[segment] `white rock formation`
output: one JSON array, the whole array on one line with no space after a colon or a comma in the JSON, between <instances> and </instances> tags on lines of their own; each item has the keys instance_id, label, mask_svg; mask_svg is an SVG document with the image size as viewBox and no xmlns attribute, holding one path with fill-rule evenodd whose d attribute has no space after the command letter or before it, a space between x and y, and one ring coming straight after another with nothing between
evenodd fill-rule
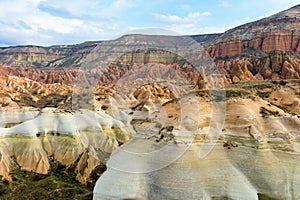
<instances>
[{"instance_id":1,"label":"white rock formation","mask_svg":"<svg viewBox=\"0 0 300 200\"><path fill-rule=\"evenodd\" d=\"M227 102L224 124L216 118L217 115L210 114L212 105L208 102L199 99L200 108L199 129L194 138L183 140L182 135L187 135L180 130L173 129L174 138L169 141L167 132L161 140L154 132L156 123L161 120L151 119L155 123L147 122L135 125L137 131L136 136L112 153L107 164L108 169L98 180L94 189L94 199L223 199L232 199L239 200L258 199L262 196L275 199L300 199L300 136L300 120L298 116L285 115L284 111L263 100L239 99ZM168 116L180 116L175 108L176 101L163 107ZM278 113L278 117L271 114L264 116L260 113L262 106L271 112ZM175 117L167 118L166 125L175 124ZM221 130L221 135L213 133ZM146 136L145 132L151 135Z\"/></svg>"},{"instance_id":2,"label":"white rock formation","mask_svg":"<svg viewBox=\"0 0 300 200\"><path fill-rule=\"evenodd\" d=\"M108 163L109 168L99 179L94 189L94 200L103 199L209 199L214 198L247 199L258 199L258 194L262 194L273 198L282 199L300 199L299 187L300 181L300 159L299 154L285 152L271 151L262 151L247 147L237 147L233 149L224 148L222 144L199 143L191 145L179 159L164 168L147 173L133 172L129 167L127 171L120 171L116 169ZM201 159L198 154L207 149L211 151L207 156ZM152 163L164 162L157 159L148 161ZM179 144L177 148L185 148L185 144ZM146 156L142 154L137 154L136 158ZM134 157L131 162L135 162ZM110 160L114 159L113 155ZM212 149L210 145L214 145Z\"/></svg>"},{"instance_id":3,"label":"white rock formation","mask_svg":"<svg viewBox=\"0 0 300 200\"><path fill-rule=\"evenodd\" d=\"M96 151L100 151L106 153L110 153L118 147L119 143L124 143L135 133L130 125L115 119L103 111L80 110L73 112L50 108L45 108L40 111L35 109L33 110L29 109L4 111L0 112L0 123L2 126L0 129L0 175L6 179L10 180L11 178L9 174L11 170L11 158L13 158L22 169L44 174L48 173L49 167L49 163L48 159L51 157L67 167L74 164L76 160L80 161L76 169L78 173L78 180L84 183L94 168L101 163L105 163L105 160L101 160L101 156L96 156ZM85 169L86 165L81 164L84 162L90 162L89 166ZM7 123L11 124L7 129Z\"/></svg>"}]
</instances>

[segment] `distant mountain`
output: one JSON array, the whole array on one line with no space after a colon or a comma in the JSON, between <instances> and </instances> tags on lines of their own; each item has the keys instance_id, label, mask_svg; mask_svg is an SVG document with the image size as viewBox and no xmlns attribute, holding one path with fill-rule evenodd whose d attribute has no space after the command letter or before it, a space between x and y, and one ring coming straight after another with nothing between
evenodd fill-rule
<instances>
[{"instance_id":1,"label":"distant mountain","mask_svg":"<svg viewBox=\"0 0 300 200\"><path fill-rule=\"evenodd\" d=\"M231 29L222 34L214 34L198 35L188 36L203 46L214 60L220 71L223 75L226 83L230 83L242 80L286 79L300 79L300 4L289 9L266 18ZM26 46L4 47L0 48L0 73L6 74L30 78L30 79L46 83L56 83L73 84L74 79L78 73L78 70L86 60L86 56L100 44L104 45L112 45L122 42L124 49L128 41L135 45L148 45L146 41L155 38L163 38L162 43L170 42L171 43L184 43L185 36L159 36L137 35L126 35L114 41L92 41L74 45L65 45L45 47L35 46ZM131 63L113 64L107 72L107 77L102 77L105 83L113 82L127 72L135 62L140 62L141 60L132 59L125 61ZM160 53L153 51L144 53L142 62L152 62L149 55ZM177 62L177 69L179 69L185 64ZM188 72L189 76L191 76L192 72ZM121 47L116 46L114 50Z\"/></svg>"},{"instance_id":2,"label":"distant mountain","mask_svg":"<svg viewBox=\"0 0 300 200\"><path fill-rule=\"evenodd\" d=\"M208 51L211 56L216 59L216 63L223 72L225 74L227 74L229 80L234 81L260 79L300 79L300 73L300 4L289 9L266 18L231 29L215 38L206 45Z\"/></svg>"},{"instance_id":3,"label":"distant mountain","mask_svg":"<svg viewBox=\"0 0 300 200\"><path fill-rule=\"evenodd\" d=\"M300 53L300 4L289 9L279 13L263 19L253 22L245 24L227 31L217 37L216 36L212 42L212 46L209 49L210 54L214 57L236 56L237 55L249 51L249 49L256 51L270 52L276 50L276 51L295 52Z\"/></svg>"}]
</instances>

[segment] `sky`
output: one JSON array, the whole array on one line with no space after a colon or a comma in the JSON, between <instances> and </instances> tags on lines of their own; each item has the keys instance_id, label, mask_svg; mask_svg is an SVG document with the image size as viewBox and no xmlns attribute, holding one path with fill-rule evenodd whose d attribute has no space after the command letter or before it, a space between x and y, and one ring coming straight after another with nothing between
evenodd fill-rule
<instances>
[{"instance_id":1,"label":"sky","mask_svg":"<svg viewBox=\"0 0 300 200\"><path fill-rule=\"evenodd\" d=\"M214 33L220 33L239 25L266 17L299 4L299 0L187 0L83 0L0 0L0 46L27 45L39 45L43 46L73 44L81 43L87 41L108 40L127 33L145 33L150 32L148 28L153 31L162 29L184 35L188 35Z\"/></svg>"}]
</instances>

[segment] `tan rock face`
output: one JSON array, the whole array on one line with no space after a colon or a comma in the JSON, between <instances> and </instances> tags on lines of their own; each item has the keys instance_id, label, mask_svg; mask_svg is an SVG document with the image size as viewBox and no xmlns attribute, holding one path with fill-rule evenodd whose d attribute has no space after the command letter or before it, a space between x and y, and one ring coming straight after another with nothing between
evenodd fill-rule
<instances>
[{"instance_id":1,"label":"tan rock face","mask_svg":"<svg viewBox=\"0 0 300 200\"><path fill-rule=\"evenodd\" d=\"M293 31L295 30L282 30L278 29L276 30L270 30L270 32L263 33L259 32L254 32L250 34L256 37L252 39L247 38L247 40L243 40L244 36L236 35L229 35L220 42L215 44L208 48L208 51L212 57L216 58L217 57L225 57L227 56L232 57L242 53L250 49L256 50L261 50L268 53L274 51L294 51L299 53L299 45L298 41L300 38L300 30ZM300 23L296 23L298 24L293 24L294 27L299 27ZM252 29L246 31L252 32L255 27L251 27ZM261 29L257 31L262 31Z\"/></svg>"},{"instance_id":2,"label":"tan rock face","mask_svg":"<svg viewBox=\"0 0 300 200\"><path fill-rule=\"evenodd\" d=\"M127 179L117 172L113 179L108 175L108 181L116 181L120 176L123 181L115 191L126 191L132 198L150 194L158 194L157 198L174 198L182 194L185 198L194 193L193 184L210 187L197 191L196 197L207 198L216 194L222 197L240 199L246 193L255 198L258 192L282 199L289 198L279 186L286 184L299 186L298 171L295 176L295 184L283 178L284 172L293 177L293 167L292 159L300 153L299 132L299 82L261 81L267 79L300 79L299 42L299 6L291 10L254 23L242 26L202 42L215 61L207 64L207 68L195 69L192 64L176 55L171 53L164 59L165 52L155 50L149 51L141 50L129 52L100 69L95 68L82 72L80 68L85 56L91 51L96 44L76 45L67 47L26 47L0 48L0 95L0 104L8 111L12 111L12 107L32 106L41 107L57 107L68 103L70 109L76 102L76 92L73 86L82 82L89 86L77 100L89 104L94 103L98 113L89 112L87 117L74 118L74 112L59 109L56 113L38 109L17 119L3 113L5 120L0 120L0 175L9 181L13 159L21 169L44 174L48 173L50 168L49 159L53 159L68 167L74 166L77 179L84 184L88 184L93 171L111 153L131 138L134 132L130 124L132 118L141 123L137 130L141 130L141 137L131 143L144 141L137 145L144 152L150 147L154 150L168 143L176 150L177 144L183 144L191 131L195 133L191 138L197 151L204 139L216 139L219 144L211 157L212 163L201 160L193 160L196 156L196 151L192 150L176 163L147 177L136 175ZM212 103L206 83L219 84L222 77L227 85L226 95L229 101L221 98L217 99L218 105L227 105L225 123L218 123L218 115L211 116ZM116 114L119 118L114 120L107 114L103 114L104 110L112 115L115 111L113 107L119 99L126 112ZM284 181L277 181L275 185L270 178L279 170ZM206 76L206 72L213 74L215 63L222 76ZM111 195L112 188L100 187L100 194ZM242 192L236 192L231 190L240 186L235 179L242 180ZM220 128L222 134L207 137L208 133ZM164 188L171 188L168 184L184 190L171 191ZM287 165L280 168L271 168L272 164ZM223 149L223 143L230 144L230 148ZM136 36L125 36L125 42L130 39ZM196 101L200 104L199 113L195 105ZM214 188L222 188L222 191L215 193ZM209 169L224 172L214 174ZM155 153L154 160L163 156ZM149 80L159 80L158 83L149 83ZM193 55L192 59L197 60L199 55ZM128 94L128 99L122 99L124 94ZM93 126L85 121L98 123ZM252 160L250 164L246 164L250 156ZM252 165L262 160L261 165ZM285 161L276 162L277 157ZM232 154L228 150L238 150ZM129 162L129 166L134 166L134 162ZM196 97L189 98L193 92ZM277 195L271 191L280 191ZM294 197L298 199L299 195L295 193ZM116 50L121 46L113 46ZM199 118L194 114L200 114Z\"/></svg>"},{"instance_id":3,"label":"tan rock face","mask_svg":"<svg viewBox=\"0 0 300 200\"><path fill-rule=\"evenodd\" d=\"M0 172L2 177L7 180L12 181L10 174L11 169L10 160L9 147L8 148L7 143L1 144L0 161Z\"/></svg>"},{"instance_id":4,"label":"tan rock face","mask_svg":"<svg viewBox=\"0 0 300 200\"><path fill-rule=\"evenodd\" d=\"M190 64L184 62L180 56L168 51L139 49L131 50L123 44L132 44L139 45L142 43L152 45L148 42L153 40L153 36L131 35L133 36L125 36L115 41L108 41L107 44L112 46L113 50L123 51L124 54L116 57L112 62L108 63L100 69L95 68L85 74L78 69L81 67L86 67L85 59L97 49L97 44L102 44L101 42L95 43L89 43L64 47L22 47L0 48L0 73L4 74L25 77L39 82L48 83L61 83L73 86L75 77L85 80L87 75L94 76L95 80L88 80L98 84L111 84L117 82L121 77L140 65L146 65L150 68L152 64L162 64L176 70L189 81L198 82L199 76ZM206 49L208 53L215 61L218 66L221 73L231 76L225 83L241 80L264 79L299 79L300 29L300 6L295 7L272 16L234 28L222 34L204 37L198 36L191 37L200 43ZM164 44L169 44L174 43L174 39L165 37ZM176 42L180 43L183 38L178 38ZM237 63L237 59L244 58Z\"/></svg>"},{"instance_id":5,"label":"tan rock face","mask_svg":"<svg viewBox=\"0 0 300 200\"><path fill-rule=\"evenodd\" d=\"M216 60L216 64L221 71L229 75L230 76L226 78L228 83L235 82L241 80L266 80L289 79L300 79L300 72L299 74L300 67L300 61L296 58L285 53L278 52L274 52L267 55L263 57L249 56L245 56L232 58L225 61L221 59L222 60Z\"/></svg>"},{"instance_id":6,"label":"tan rock face","mask_svg":"<svg viewBox=\"0 0 300 200\"><path fill-rule=\"evenodd\" d=\"M284 51L286 52L291 51L299 53L300 24L300 20L299 16L300 12L300 7L298 5L294 7L271 16L251 23L246 24L230 30L226 32L212 42L212 45L207 49L212 57L224 57L228 56L231 57L246 51L249 49L256 50L260 50L268 53L272 51Z\"/></svg>"},{"instance_id":7,"label":"tan rock face","mask_svg":"<svg viewBox=\"0 0 300 200\"><path fill-rule=\"evenodd\" d=\"M104 118L100 117L92 122L86 119L87 115L82 115L76 120L73 114L67 112L59 111L55 114L53 109L45 110L30 119L30 113L26 115L26 110L14 110L15 119L7 117L11 110L1 111L1 118L6 118L7 122L17 120L20 122L9 128L0 128L0 174L4 179L11 180L10 174L14 166L12 160L22 169L28 171L32 171L42 174L47 174L50 169L49 159L54 160L67 167L74 165L76 169L77 180L86 185L90 181L89 176L97 166L106 162L107 155L118 147L118 142L127 142L134 132L131 127L126 127L122 122L115 120L107 115ZM89 112L93 117L97 118L97 114ZM74 120L78 121L74 125ZM42 119L45 114L46 118ZM100 126L104 127L99 129ZM9 135L5 134L6 131ZM87 120L87 123L83 122Z\"/></svg>"},{"instance_id":8,"label":"tan rock face","mask_svg":"<svg viewBox=\"0 0 300 200\"><path fill-rule=\"evenodd\" d=\"M213 198L228 199L258 199L263 196L275 199L296 199L300 197L298 190L300 177L299 158L300 153L299 138L300 131L299 104L294 103L299 100L299 81L247 81L227 86L227 98L225 115L220 127L220 135L211 129L217 127L213 122L217 115L212 113L213 102L209 101L203 90L199 90L196 97L199 107L198 129L194 135L185 135L182 128L184 120L180 115L184 115L196 109L191 97L185 96L187 103L183 110L178 101L170 101L164 104L160 112L151 115L149 120L135 124L138 137L134 138L112 154L107 164L108 169L98 180L94 189L94 199L112 198L127 199L153 198L158 199L175 199L179 197L183 199L208 199ZM164 129L160 129L160 134L154 132L158 130L156 123L163 123ZM177 153L181 156L174 160L168 160ZM166 120L161 120L165 115Z\"/></svg>"},{"instance_id":9,"label":"tan rock face","mask_svg":"<svg viewBox=\"0 0 300 200\"><path fill-rule=\"evenodd\" d=\"M299 185L299 155L291 154L287 152L283 153L274 151L260 151L247 147L243 147L239 146L231 149L224 148L222 144L212 144L208 142L206 143L192 144L188 150L175 162L170 163L167 167L147 173L130 173L130 168L127 172L110 168L99 178L94 189L94 199L110 199L114 198L123 199L141 199L145 198L164 199L175 199L179 197L183 199L208 199L212 198L225 199L259 199L258 196L262 195L274 199L288 199L299 198L300 194L298 189ZM208 149L211 152L204 158L199 158L199 153ZM158 159L152 162L164 162ZM177 148L184 148L180 143Z\"/></svg>"},{"instance_id":10,"label":"tan rock face","mask_svg":"<svg viewBox=\"0 0 300 200\"><path fill-rule=\"evenodd\" d=\"M267 18L262 19L255 22L249 23L230 30L216 38L207 45L207 49L209 53L213 58L219 58L215 60L221 71L225 69L232 77L231 81L259 79L299 79L300 76L299 71L300 67L299 56L300 50L299 46L300 36L300 20L299 16L300 12L300 6L295 7ZM228 71L229 67L233 71ZM244 70L240 68L244 66Z\"/></svg>"},{"instance_id":11,"label":"tan rock face","mask_svg":"<svg viewBox=\"0 0 300 200\"><path fill-rule=\"evenodd\" d=\"M79 160L75 170L76 174L77 174L76 179L83 184L86 184L91 181L89 177L90 177L90 175L95 168L101 164L101 162L97 153L92 146L89 146L87 150L83 153Z\"/></svg>"}]
</instances>

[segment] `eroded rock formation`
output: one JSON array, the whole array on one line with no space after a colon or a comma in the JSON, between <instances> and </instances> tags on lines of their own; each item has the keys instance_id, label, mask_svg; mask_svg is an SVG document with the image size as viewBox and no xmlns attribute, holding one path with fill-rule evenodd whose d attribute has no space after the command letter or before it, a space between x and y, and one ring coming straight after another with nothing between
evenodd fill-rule
<instances>
[{"instance_id":1,"label":"eroded rock formation","mask_svg":"<svg viewBox=\"0 0 300 200\"><path fill-rule=\"evenodd\" d=\"M177 198L184 199L188 198L197 199L225 198L236 199L258 199L265 197L279 199L296 199L300 197L298 190L300 178L299 158L300 150L299 135L300 126L299 107L295 107L293 103L287 103L285 108L271 104L280 92L287 94L278 101L300 101L298 93L299 86L298 82L288 83L284 86L276 83L266 82L261 82L256 85L252 82L248 82L241 85L231 85L228 89L226 108L224 112L224 121L220 118L221 102L208 101L204 91L198 91L197 96L187 96L179 101L170 101L164 104L159 112L147 115L148 119L142 122L133 123L137 132L136 136L123 146L112 154L107 164L108 169L99 179L94 189L94 199L124 198L135 199L170 199ZM198 122L193 121L198 127L194 130L184 116L194 112L199 114ZM292 114L286 111L287 107L297 113ZM196 99L199 104L199 109L192 101ZM166 127L162 137L160 127ZM269 84L273 85L276 91L272 91ZM137 116L139 111L134 112L133 116ZM247 92L242 91L247 88Z\"/></svg>"},{"instance_id":2,"label":"eroded rock formation","mask_svg":"<svg viewBox=\"0 0 300 200\"><path fill-rule=\"evenodd\" d=\"M33 46L0 48L0 62L1 66L0 71L4 74L26 77L39 82L48 83L60 83L72 85L77 76L81 74L83 69L92 63L86 62L91 58L93 54L101 52L109 55L115 58L109 61L106 65L93 70L93 75L98 76L97 81L100 84L108 84L115 83L118 79L131 70L136 66L143 64L159 63L173 68L181 73L190 81L196 82L200 77L195 75L195 71L192 66L188 58L185 63L185 55L180 55L180 51L176 52L176 48L182 46L184 42L192 42L183 37L175 37L167 36L161 37L141 35L126 35L117 40L102 42L89 42L77 45L45 47L39 47ZM299 79L300 32L299 28L300 24L300 7L299 5L292 8L269 17L234 28L222 34L191 36L190 39L197 43L205 49L215 62L227 83L235 82L240 80ZM172 44L171 47L166 44ZM107 45L110 49L106 48Z\"/></svg>"},{"instance_id":3,"label":"eroded rock formation","mask_svg":"<svg viewBox=\"0 0 300 200\"><path fill-rule=\"evenodd\" d=\"M126 142L134 133L131 127L117 120L102 112L95 112L84 110L72 112L57 109L29 110L1 110L1 119L7 124L3 124L0 133L0 156L1 176L11 181L10 171L11 173L11 158L15 160L17 164L21 169L43 174L47 174L50 168L49 159L53 159L65 166L69 167L72 165L76 165L77 180L85 185L89 180L89 176L96 167L106 162L107 155L118 147L118 142ZM11 127L6 128L8 123L10 124L15 123Z\"/></svg>"},{"instance_id":4,"label":"eroded rock formation","mask_svg":"<svg viewBox=\"0 0 300 200\"><path fill-rule=\"evenodd\" d=\"M107 172L100 178L95 190L95 198L175 198L222 198L243 199L245 195L249 198L257 199L261 195L273 198L286 199L299 198L299 168L298 164L300 151L300 129L299 114L300 110L299 83L300 74L299 47L300 5L264 19L235 28L222 34L202 35L187 37L127 35L115 40L103 42L89 42L77 45L44 47L29 46L0 48L0 176L11 181L13 167L19 167L23 170L46 174L51 170L51 164L57 162L76 172L76 179L85 185L92 182L91 175L96 168L105 163L111 153Z\"/></svg>"}]
</instances>

